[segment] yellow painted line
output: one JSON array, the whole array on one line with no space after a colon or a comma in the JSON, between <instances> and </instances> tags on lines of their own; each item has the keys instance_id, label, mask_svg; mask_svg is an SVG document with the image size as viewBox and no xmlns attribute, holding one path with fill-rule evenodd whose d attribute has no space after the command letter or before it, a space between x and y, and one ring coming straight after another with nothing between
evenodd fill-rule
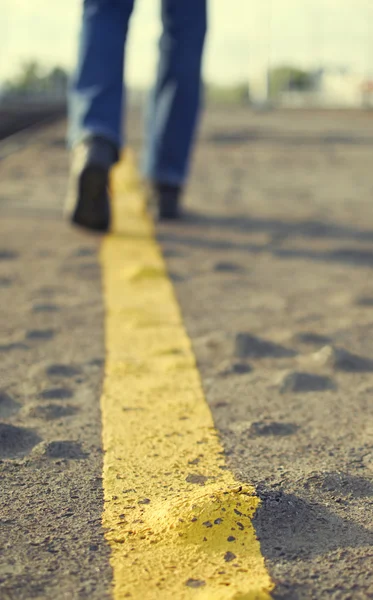
<instances>
[{"instance_id":1,"label":"yellow painted line","mask_svg":"<svg viewBox=\"0 0 373 600\"><path fill-rule=\"evenodd\" d=\"M127 159L113 171L112 181L115 203L115 232L104 239L101 256L106 313L106 370L102 401L105 505L103 523L111 550L114 599L159 600L207 599L267 600L272 586L251 521L259 502L252 487L239 484L225 467L224 456L203 392L193 353L151 224L142 207L142 196L133 161Z\"/></svg>"}]
</instances>

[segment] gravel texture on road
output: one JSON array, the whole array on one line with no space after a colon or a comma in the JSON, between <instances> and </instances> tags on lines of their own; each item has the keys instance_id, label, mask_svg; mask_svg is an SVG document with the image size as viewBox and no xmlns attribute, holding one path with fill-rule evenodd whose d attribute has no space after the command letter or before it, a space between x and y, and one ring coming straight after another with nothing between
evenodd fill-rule
<instances>
[{"instance_id":1,"label":"gravel texture on road","mask_svg":"<svg viewBox=\"0 0 373 600\"><path fill-rule=\"evenodd\" d=\"M255 484L262 501L254 522L263 553L276 586L273 598L287 600L319 599L360 600L373 597L373 299L372 118L371 113L275 112L265 114L222 108L209 109L203 125L186 200L186 218L178 224L159 225L156 229L198 362L206 395L226 452L228 464L240 480ZM0 458L1 462L0 597L9 600L83 598L102 600L108 596L111 578L108 549L102 533L101 442L99 402L105 356L103 334L104 319L98 259L99 238L69 229L59 219L66 183L67 159L64 147L64 125L50 127L37 142L1 161L0 220ZM130 116L129 139L137 152L140 142L138 115Z\"/></svg>"}]
</instances>

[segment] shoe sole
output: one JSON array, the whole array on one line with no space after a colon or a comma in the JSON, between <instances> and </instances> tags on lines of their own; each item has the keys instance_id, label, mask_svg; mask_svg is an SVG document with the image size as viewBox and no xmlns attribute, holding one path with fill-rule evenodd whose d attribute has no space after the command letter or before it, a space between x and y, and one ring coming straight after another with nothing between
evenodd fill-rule
<instances>
[{"instance_id":1,"label":"shoe sole","mask_svg":"<svg viewBox=\"0 0 373 600\"><path fill-rule=\"evenodd\" d=\"M85 168L80 177L78 202L71 219L74 224L94 230L99 231L107 231L110 226L110 214L108 196L108 171L104 168L97 166L89 166Z\"/></svg>"},{"instance_id":2,"label":"shoe sole","mask_svg":"<svg viewBox=\"0 0 373 600\"><path fill-rule=\"evenodd\" d=\"M150 203L150 211L154 218L159 221L172 221L181 219L182 215L179 200L161 198L163 199L153 200Z\"/></svg>"},{"instance_id":3,"label":"shoe sole","mask_svg":"<svg viewBox=\"0 0 373 600\"><path fill-rule=\"evenodd\" d=\"M159 210L158 219L161 220L177 220L181 218L180 208L177 204L177 206L173 206L167 205L165 206L161 203L158 210Z\"/></svg>"}]
</instances>

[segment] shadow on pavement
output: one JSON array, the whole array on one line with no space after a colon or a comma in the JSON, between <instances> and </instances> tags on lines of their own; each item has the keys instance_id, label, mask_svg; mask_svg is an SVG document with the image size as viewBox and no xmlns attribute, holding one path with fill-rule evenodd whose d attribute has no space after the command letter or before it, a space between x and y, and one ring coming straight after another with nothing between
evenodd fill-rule
<instances>
[{"instance_id":1,"label":"shadow on pavement","mask_svg":"<svg viewBox=\"0 0 373 600\"><path fill-rule=\"evenodd\" d=\"M332 500L332 505L339 506L339 515L324 504L280 491L259 489L262 504L254 518L254 524L261 548L276 586L272 596L278 600L306 598L337 597L329 595L335 587L341 585L341 589L351 586L351 573L362 560L367 560L366 551L373 545L373 531L348 518L340 517L341 507L351 499L346 496ZM366 481L367 496L371 497L372 491L370 482ZM355 500L362 496L358 494L352 494ZM341 594L341 598L354 597ZM320 589L321 580L325 589ZM286 563L286 575L283 567ZM345 576L347 581L342 583Z\"/></svg>"},{"instance_id":2,"label":"shadow on pavement","mask_svg":"<svg viewBox=\"0 0 373 600\"><path fill-rule=\"evenodd\" d=\"M226 130L216 131L202 138L204 142L210 143L216 145L230 145L246 143L246 144L262 142L284 146L313 146L341 144L359 146L373 146L373 137L355 135L351 134L343 134L331 132L320 135L299 134L283 134L261 129L249 128L251 129L243 129L227 131Z\"/></svg>"},{"instance_id":3,"label":"shadow on pavement","mask_svg":"<svg viewBox=\"0 0 373 600\"><path fill-rule=\"evenodd\" d=\"M213 250L239 250L252 254L269 253L279 258L286 259L304 259L373 268L373 250L356 247L352 248L346 245L331 249L291 248L281 247L281 243L296 238L303 238L311 240L321 240L333 242L337 240L343 241L347 244L353 242L368 243L373 241L373 230L367 230L313 220L289 221L251 217L245 215L233 216L210 216L189 212L183 221L171 230L163 226L158 233L158 239L163 243L171 243L177 247L188 246L196 248L205 248ZM267 233L272 237L266 244L258 243L237 239L237 234L248 233L248 240L251 233ZM214 230L219 233L219 237L214 235Z\"/></svg>"},{"instance_id":4,"label":"shadow on pavement","mask_svg":"<svg viewBox=\"0 0 373 600\"><path fill-rule=\"evenodd\" d=\"M227 215L221 216L212 216L188 211L182 225L201 225L245 232L262 232L276 235L284 239L293 236L309 238L339 240L343 239L364 242L368 242L373 241L373 230L364 230L335 223L315 220L287 221L286 220L266 218L259 218L245 214L236 215L232 217Z\"/></svg>"},{"instance_id":5,"label":"shadow on pavement","mask_svg":"<svg viewBox=\"0 0 373 600\"><path fill-rule=\"evenodd\" d=\"M343 519L334 512L323 505L316 502L310 502L298 496L277 491L258 490L262 503L254 519L254 524L259 540L260 538L262 552L266 558L277 559L281 556L285 561L304 559L311 559L315 556L346 547L369 546L373 545L373 532L349 519Z\"/></svg>"}]
</instances>

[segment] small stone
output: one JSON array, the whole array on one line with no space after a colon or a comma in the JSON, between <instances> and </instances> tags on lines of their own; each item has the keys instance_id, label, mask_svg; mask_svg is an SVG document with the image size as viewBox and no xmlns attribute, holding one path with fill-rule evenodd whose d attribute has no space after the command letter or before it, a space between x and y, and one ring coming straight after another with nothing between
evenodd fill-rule
<instances>
[{"instance_id":1,"label":"small stone","mask_svg":"<svg viewBox=\"0 0 373 600\"><path fill-rule=\"evenodd\" d=\"M206 585L205 581L201 580L193 579L188 579L185 584L187 587L194 588L198 588L202 587Z\"/></svg>"},{"instance_id":2,"label":"small stone","mask_svg":"<svg viewBox=\"0 0 373 600\"><path fill-rule=\"evenodd\" d=\"M73 254L74 257L83 257L92 256L96 254L96 250L93 248L85 247L81 247L77 249Z\"/></svg>"},{"instance_id":3,"label":"small stone","mask_svg":"<svg viewBox=\"0 0 373 600\"><path fill-rule=\"evenodd\" d=\"M319 334L311 332L302 332L294 335L294 341L307 345L313 345L318 346L316 345L322 346L330 343L330 338L324 335Z\"/></svg>"},{"instance_id":4,"label":"small stone","mask_svg":"<svg viewBox=\"0 0 373 600\"><path fill-rule=\"evenodd\" d=\"M206 482L207 482L209 478L203 475L195 474L189 474L186 478L186 482L199 485L204 486Z\"/></svg>"},{"instance_id":5,"label":"small stone","mask_svg":"<svg viewBox=\"0 0 373 600\"><path fill-rule=\"evenodd\" d=\"M0 418L7 418L12 415L16 413L20 409L20 404L15 401L9 394L4 391L0 390Z\"/></svg>"},{"instance_id":6,"label":"small stone","mask_svg":"<svg viewBox=\"0 0 373 600\"><path fill-rule=\"evenodd\" d=\"M373 372L373 360L349 352L344 349L328 345L323 348L313 356L314 361L323 366L327 366L337 371L352 372Z\"/></svg>"},{"instance_id":7,"label":"small stone","mask_svg":"<svg viewBox=\"0 0 373 600\"><path fill-rule=\"evenodd\" d=\"M347 248L342 248L332 251L329 255L331 259L353 265L362 266L371 266L373 263L373 255L372 251L363 249Z\"/></svg>"},{"instance_id":8,"label":"small stone","mask_svg":"<svg viewBox=\"0 0 373 600\"><path fill-rule=\"evenodd\" d=\"M371 296L361 296L356 299L356 303L358 306L365 307L373 307L373 297Z\"/></svg>"},{"instance_id":9,"label":"small stone","mask_svg":"<svg viewBox=\"0 0 373 600\"><path fill-rule=\"evenodd\" d=\"M57 305L51 304L35 304L33 308L33 312L38 312L36 313L43 312L55 312L59 311L59 307Z\"/></svg>"},{"instance_id":10,"label":"small stone","mask_svg":"<svg viewBox=\"0 0 373 600\"><path fill-rule=\"evenodd\" d=\"M296 354L294 351L277 344L271 342L252 335L248 333L241 332L236 335L235 344L235 355L239 358L251 358L256 359L273 357L271 358L279 358L292 357Z\"/></svg>"},{"instance_id":11,"label":"small stone","mask_svg":"<svg viewBox=\"0 0 373 600\"><path fill-rule=\"evenodd\" d=\"M281 393L319 392L336 389L336 385L330 377L303 372L290 372L285 375L280 386Z\"/></svg>"},{"instance_id":12,"label":"small stone","mask_svg":"<svg viewBox=\"0 0 373 600\"><path fill-rule=\"evenodd\" d=\"M225 361L218 367L218 375L222 377L226 377L232 375L243 375L252 372L252 367L247 363L241 362L237 362Z\"/></svg>"},{"instance_id":13,"label":"small stone","mask_svg":"<svg viewBox=\"0 0 373 600\"><path fill-rule=\"evenodd\" d=\"M248 431L250 437L271 436L288 436L294 434L300 427L293 423L286 423L266 421L260 421L258 422L253 422L250 427Z\"/></svg>"},{"instance_id":14,"label":"small stone","mask_svg":"<svg viewBox=\"0 0 373 600\"><path fill-rule=\"evenodd\" d=\"M87 454L82 449L81 443L73 441L66 441L62 440L60 441L42 442L35 447L33 451L34 455L52 459L79 459L86 458Z\"/></svg>"},{"instance_id":15,"label":"small stone","mask_svg":"<svg viewBox=\"0 0 373 600\"><path fill-rule=\"evenodd\" d=\"M74 396L74 392L68 388L61 387L59 388L52 388L44 390L40 395L40 398L44 400L60 400L69 399Z\"/></svg>"},{"instance_id":16,"label":"small stone","mask_svg":"<svg viewBox=\"0 0 373 600\"><path fill-rule=\"evenodd\" d=\"M225 563L226 562L231 562L236 559L236 555L233 553L229 551L228 550L224 556Z\"/></svg>"},{"instance_id":17,"label":"small stone","mask_svg":"<svg viewBox=\"0 0 373 600\"><path fill-rule=\"evenodd\" d=\"M6 249L0 249L0 261L3 261L14 260L18 258L18 253L14 251Z\"/></svg>"},{"instance_id":18,"label":"small stone","mask_svg":"<svg viewBox=\"0 0 373 600\"><path fill-rule=\"evenodd\" d=\"M8 343L2 344L0 346L0 352L2 352L6 353L11 352L15 350L28 350L29 346L28 345L21 342L12 342Z\"/></svg>"},{"instance_id":19,"label":"small stone","mask_svg":"<svg viewBox=\"0 0 373 600\"><path fill-rule=\"evenodd\" d=\"M0 458L13 458L19 455L25 455L35 446L40 442L40 438L30 429L15 426L8 424L0 423Z\"/></svg>"},{"instance_id":20,"label":"small stone","mask_svg":"<svg viewBox=\"0 0 373 600\"><path fill-rule=\"evenodd\" d=\"M71 365L59 364L53 364L47 368L46 372L49 377L62 377L71 378L77 376L81 373L81 370L77 367Z\"/></svg>"},{"instance_id":21,"label":"small stone","mask_svg":"<svg viewBox=\"0 0 373 600\"><path fill-rule=\"evenodd\" d=\"M222 262L217 262L214 266L214 271L219 272L239 272L243 270L241 266L239 264L226 261L220 261Z\"/></svg>"},{"instance_id":22,"label":"small stone","mask_svg":"<svg viewBox=\"0 0 373 600\"><path fill-rule=\"evenodd\" d=\"M40 406L38 405L29 407L27 411L28 416L32 418L38 418L43 419L48 421L74 415L78 410L77 408L69 405L48 404Z\"/></svg>"},{"instance_id":23,"label":"small stone","mask_svg":"<svg viewBox=\"0 0 373 600\"><path fill-rule=\"evenodd\" d=\"M12 283L13 285L14 280L8 277L0 277L0 288L6 288L11 287Z\"/></svg>"},{"instance_id":24,"label":"small stone","mask_svg":"<svg viewBox=\"0 0 373 600\"><path fill-rule=\"evenodd\" d=\"M51 329L47 329L43 330L32 330L28 331L26 335L26 339L31 340L51 340L55 335L55 331Z\"/></svg>"}]
</instances>

